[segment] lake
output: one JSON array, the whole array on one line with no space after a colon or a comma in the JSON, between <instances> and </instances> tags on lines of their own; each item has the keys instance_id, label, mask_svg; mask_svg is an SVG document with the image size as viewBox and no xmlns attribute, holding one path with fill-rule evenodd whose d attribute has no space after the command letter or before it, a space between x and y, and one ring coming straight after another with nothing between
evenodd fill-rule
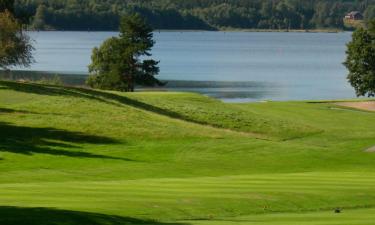
<instances>
[{"instance_id":1,"label":"lake","mask_svg":"<svg viewBox=\"0 0 375 225\"><path fill-rule=\"evenodd\" d=\"M228 101L241 102L267 100L291 100L334 99L351 98L355 97L354 91L347 82L346 78L347 72L342 63L345 59L346 43L351 39L351 33L347 32L335 33L304 33L282 32L199 32L164 31L154 33L156 44L152 52L155 59L160 60L160 71L159 79L170 80L169 84L162 89L177 91L192 91L201 93ZM107 38L118 34L113 32L31 32L30 36L35 40L35 55L36 63L27 70L49 72L63 74L87 74L87 66L90 62L91 49Z\"/></svg>"}]
</instances>

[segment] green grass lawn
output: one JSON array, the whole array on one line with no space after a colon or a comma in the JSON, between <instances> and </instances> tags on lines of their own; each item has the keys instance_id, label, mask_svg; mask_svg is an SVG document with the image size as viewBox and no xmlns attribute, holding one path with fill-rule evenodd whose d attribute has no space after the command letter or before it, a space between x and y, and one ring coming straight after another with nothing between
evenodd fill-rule
<instances>
[{"instance_id":1,"label":"green grass lawn","mask_svg":"<svg viewBox=\"0 0 375 225\"><path fill-rule=\"evenodd\" d=\"M0 81L0 225L74 225L171 224L273 224L277 225L348 224L375 224L375 153L364 152L375 144L375 113L338 107L328 102L313 103L303 102L274 102L239 104L229 104L197 94L187 93L155 92L123 93ZM342 208L342 213L334 213L334 208Z\"/></svg>"}]
</instances>

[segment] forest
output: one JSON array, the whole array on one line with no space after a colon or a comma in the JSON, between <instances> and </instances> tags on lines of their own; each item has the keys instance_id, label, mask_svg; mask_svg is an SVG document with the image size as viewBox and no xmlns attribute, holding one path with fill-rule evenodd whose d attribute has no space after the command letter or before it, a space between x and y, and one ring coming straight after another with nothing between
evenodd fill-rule
<instances>
[{"instance_id":1,"label":"forest","mask_svg":"<svg viewBox=\"0 0 375 225\"><path fill-rule=\"evenodd\" d=\"M246 29L319 29L329 28L344 29L343 17L350 11L360 11L364 16L365 22L375 17L375 0L183 0L64 0L16 0L16 13L22 16L31 29L40 30L117 30L120 16L131 13L139 13L147 19L154 29L186 29L195 30Z\"/></svg>"}]
</instances>

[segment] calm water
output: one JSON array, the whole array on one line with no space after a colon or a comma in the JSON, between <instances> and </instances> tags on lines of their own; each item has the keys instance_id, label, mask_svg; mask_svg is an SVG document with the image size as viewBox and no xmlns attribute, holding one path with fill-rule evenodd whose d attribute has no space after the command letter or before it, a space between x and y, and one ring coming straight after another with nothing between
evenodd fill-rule
<instances>
[{"instance_id":1,"label":"calm water","mask_svg":"<svg viewBox=\"0 0 375 225\"><path fill-rule=\"evenodd\" d=\"M350 98L354 97L354 92L345 79L347 72L342 63L345 58L345 45L350 39L351 33L294 33L228 32L158 32L155 35L156 45L153 51L154 58L161 61L160 65L161 71L159 78L165 80L178 80L179 82L171 82L166 89L198 92L229 101L286 100L325 99ZM37 62L29 70L73 74L86 74L92 48L99 45L104 39L117 34L109 32L32 32L31 36L36 41L35 45L36 49L35 56ZM196 82L180 82L182 81L194 81Z\"/></svg>"}]
</instances>

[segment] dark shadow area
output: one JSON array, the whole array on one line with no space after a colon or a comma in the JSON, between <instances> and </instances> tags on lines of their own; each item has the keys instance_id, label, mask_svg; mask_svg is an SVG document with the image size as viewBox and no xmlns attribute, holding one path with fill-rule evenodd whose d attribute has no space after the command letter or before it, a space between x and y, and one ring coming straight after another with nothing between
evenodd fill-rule
<instances>
[{"instance_id":1,"label":"dark shadow area","mask_svg":"<svg viewBox=\"0 0 375 225\"><path fill-rule=\"evenodd\" d=\"M189 120L186 118L182 115L178 113L151 105L146 103L142 102L123 96L115 94L113 94L108 92L98 91L91 89L79 88L79 91L86 94L87 95L100 97L100 99L104 99L113 101L117 102L121 104L127 105L147 111L150 111L159 114L179 119ZM193 122L198 122L196 121L190 121Z\"/></svg>"},{"instance_id":2,"label":"dark shadow area","mask_svg":"<svg viewBox=\"0 0 375 225\"><path fill-rule=\"evenodd\" d=\"M21 92L35 94L43 95L56 96L66 96L79 97L83 97L90 98L90 96L85 96L85 94L84 93L80 93L77 89L60 86L49 85L45 85L33 83L23 83L8 81L0 81L0 89L7 89L16 91Z\"/></svg>"},{"instance_id":3,"label":"dark shadow area","mask_svg":"<svg viewBox=\"0 0 375 225\"><path fill-rule=\"evenodd\" d=\"M0 81L0 89L2 85L5 89L9 89L21 92L37 94L43 95L60 96L69 96L88 99L98 101L100 102L117 106L123 106L125 105L166 116L177 119L180 119L185 121L203 125L210 124L204 121L197 120L170 110L165 109L152 105L113 93L86 88L76 87L59 86L47 85L43 85L32 83L21 83L6 81Z\"/></svg>"},{"instance_id":4,"label":"dark shadow area","mask_svg":"<svg viewBox=\"0 0 375 225\"><path fill-rule=\"evenodd\" d=\"M28 208L20 207L0 206L0 224L3 225L139 225L189 225L185 223L166 223L149 220L144 220L140 219L95 213L84 212L76 211L62 210L51 208Z\"/></svg>"},{"instance_id":5,"label":"dark shadow area","mask_svg":"<svg viewBox=\"0 0 375 225\"><path fill-rule=\"evenodd\" d=\"M30 113L34 114L33 112L22 110L16 110L5 108L0 108L0 114L3 113L27 113L31 114Z\"/></svg>"},{"instance_id":6,"label":"dark shadow area","mask_svg":"<svg viewBox=\"0 0 375 225\"><path fill-rule=\"evenodd\" d=\"M131 161L127 159L94 154L80 151L71 151L55 148L79 148L73 144L83 144L87 143L92 144L104 144L119 143L115 140L110 138L84 134L84 133L62 130L51 128L36 128L21 126L17 126L6 123L0 122L0 151L27 155L31 155L35 153L54 155L59 155L71 157L93 158L110 159L114 159Z\"/></svg>"},{"instance_id":7,"label":"dark shadow area","mask_svg":"<svg viewBox=\"0 0 375 225\"><path fill-rule=\"evenodd\" d=\"M182 115L175 112L164 109L151 105L123 96L118 95L107 92L101 91L97 91L92 89L75 87L68 87L47 85L43 85L31 83L21 83L5 81L0 81L0 85L7 89L28 93L44 95L57 96L69 96L94 100L113 105L120 106L125 104L133 107L171 117L186 120L192 122L201 123L197 121L187 118Z\"/></svg>"}]
</instances>

